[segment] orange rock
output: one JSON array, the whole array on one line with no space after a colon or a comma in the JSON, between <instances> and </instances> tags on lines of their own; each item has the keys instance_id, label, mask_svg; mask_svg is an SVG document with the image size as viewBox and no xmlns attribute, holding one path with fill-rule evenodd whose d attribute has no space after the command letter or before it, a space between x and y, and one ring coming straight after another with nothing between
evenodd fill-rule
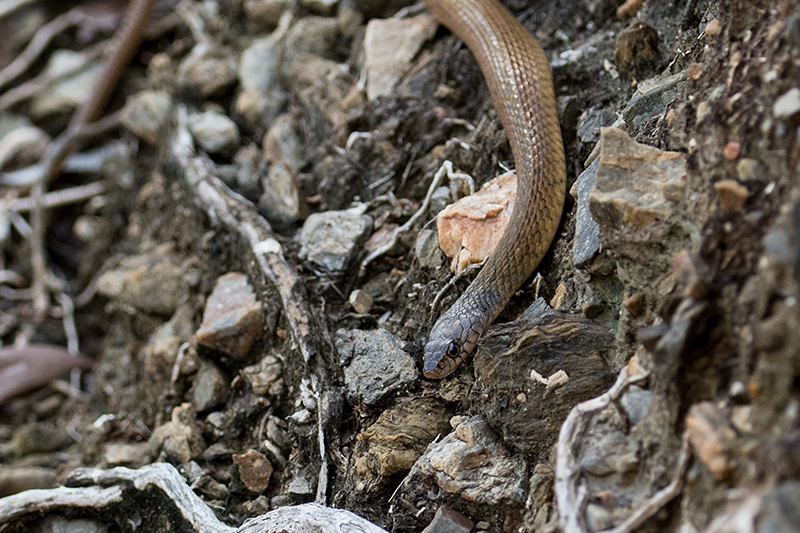
<instances>
[{"instance_id":1,"label":"orange rock","mask_svg":"<svg viewBox=\"0 0 800 533\"><path fill-rule=\"evenodd\" d=\"M440 212L437 218L437 226L440 246L447 256L454 259L450 270L461 272L470 263L481 262L492 254L508 225L514 205L517 184L516 175L513 171L495 178L474 194L466 197L448 206Z\"/></svg>"}]
</instances>

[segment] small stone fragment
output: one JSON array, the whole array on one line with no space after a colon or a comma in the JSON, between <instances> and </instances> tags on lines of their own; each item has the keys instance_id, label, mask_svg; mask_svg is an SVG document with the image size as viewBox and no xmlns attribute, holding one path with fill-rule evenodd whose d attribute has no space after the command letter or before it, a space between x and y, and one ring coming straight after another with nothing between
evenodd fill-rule
<instances>
[{"instance_id":1,"label":"small stone fragment","mask_svg":"<svg viewBox=\"0 0 800 533\"><path fill-rule=\"evenodd\" d=\"M173 409L170 422L156 428L148 441L151 457L156 457L160 462L165 460L174 464L181 464L200 457L203 451L203 439L196 422L196 413L190 404L185 403Z\"/></svg>"},{"instance_id":2,"label":"small stone fragment","mask_svg":"<svg viewBox=\"0 0 800 533\"><path fill-rule=\"evenodd\" d=\"M101 275L97 283L98 292L110 298L132 306L142 311L170 315L175 311L180 303L188 296L189 286L184 268L176 262L169 246L161 246L147 254L127 257L121 261L118 267Z\"/></svg>"},{"instance_id":3,"label":"small stone fragment","mask_svg":"<svg viewBox=\"0 0 800 533\"><path fill-rule=\"evenodd\" d=\"M763 179L764 173L762 166L758 161L748 158L743 158L738 161L736 170L738 179L743 182L752 181L759 179Z\"/></svg>"},{"instance_id":4,"label":"small stone fragment","mask_svg":"<svg viewBox=\"0 0 800 533\"><path fill-rule=\"evenodd\" d=\"M191 113L188 118L188 127L193 136L203 149L210 154L218 154L230 152L239 146L240 136L238 127L228 116L212 111L201 113Z\"/></svg>"},{"instance_id":5,"label":"small stone fragment","mask_svg":"<svg viewBox=\"0 0 800 533\"><path fill-rule=\"evenodd\" d=\"M203 360L194 379L194 385L192 393L192 404L197 412L205 412L222 404L229 394L230 388L227 376L213 363L207 360Z\"/></svg>"},{"instance_id":6,"label":"small stone fragment","mask_svg":"<svg viewBox=\"0 0 800 533\"><path fill-rule=\"evenodd\" d=\"M740 143L735 141L730 141L732 142L727 143L725 147L723 152L725 157L730 160L734 160L738 158L741 152L741 147Z\"/></svg>"},{"instance_id":7,"label":"small stone fragment","mask_svg":"<svg viewBox=\"0 0 800 533\"><path fill-rule=\"evenodd\" d=\"M271 163L285 163L294 174L299 171L304 162L306 149L298 132L293 114L285 113L276 118L265 135L263 140L262 147L265 159Z\"/></svg>"},{"instance_id":8,"label":"small stone fragment","mask_svg":"<svg viewBox=\"0 0 800 533\"><path fill-rule=\"evenodd\" d=\"M687 82L687 76L684 71L673 75L665 77L657 77L649 79L647 83L641 82L637 88L638 94L633 97L623 111L623 116L632 133L638 131L640 127L654 117L662 114L682 93Z\"/></svg>"},{"instance_id":9,"label":"small stone fragment","mask_svg":"<svg viewBox=\"0 0 800 533\"><path fill-rule=\"evenodd\" d=\"M423 229L420 233L416 240L414 249L415 254L421 265L426 268L436 268L440 266L442 261L442 253L438 243L438 238L436 232L430 229Z\"/></svg>"},{"instance_id":10,"label":"small stone fragment","mask_svg":"<svg viewBox=\"0 0 800 533\"><path fill-rule=\"evenodd\" d=\"M285 391L285 385L282 378L283 374L283 366L280 360L273 355L265 355L258 364L246 367L242 371L242 375L248 382L252 388L254 394L260 395L281 396Z\"/></svg>"},{"instance_id":11,"label":"small stone fragment","mask_svg":"<svg viewBox=\"0 0 800 533\"><path fill-rule=\"evenodd\" d=\"M135 468L144 465L151 459L148 451L150 446L145 442L133 442L129 443L105 443L103 455L105 461L108 466L126 466Z\"/></svg>"},{"instance_id":12,"label":"small stone fragment","mask_svg":"<svg viewBox=\"0 0 800 533\"><path fill-rule=\"evenodd\" d=\"M693 63L686 68L686 73L689 79L696 81L700 78L703 72L703 68L702 64L697 63Z\"/></svg>"},{"instance_id":13,"label":"small stone fragment","mask_svg":"<svg viewBox=\"0 0 800 533\"><path fill-rule=\"evenodd\" d=\"M800 88L795 87L790 89L782 95L776 99L773 105L773 113L776 119L786 119L793 116L800 111Z\"/></svg>"},{"instance_id":14,"label":"small stone fragment","mask_svg":"<svg viewBox=\"0 0 800 533\"><path fill-rule=\"evenodd\" d=\"M567 287L561 282L557 287L553 297L549 303L552 308L556 310L560 308L562 304L567 291Z\"/></svg>"},{"instance_id":15,"label":"small stone fragment","mask_svg":"<svg viewBox=\"0 0 800 533\"><path fill-rule=\"evenodd\" d=\"M153 145L158 144L161 132L170 119L173 103L171 96L163 91L144 90L128 99L120 115L121 122L131 132Z\"/></svg>"},{"instance_id":16,"label":"small stone fragment","mask_svg":"<svg viewBox=\"0 0 800 533\"><path fill-rule=\"evenodd\" d=\"M577 267L583 266L596 254L600 247L599 236L599 224L591 216L589 205L589 195L596 183L596 174L601 160L597 157L589 167L580 174L574 187L576 194L577 205L575 239L573 244L572 255L573 265Z\"/></svg>"},{"instance_id":17,"label":"small stone fragment","mask_svg":"<svg viewBox=\"0 0 800 533\"><path fill-rule=\"evenodd\" d=\"M339 330L335 337L335 343L344 371L347 398L355 405L363 401L368 405L375 405L392 392L399 390L406 384L417 379L418 373L414 361L402 348L402 340L385 330L364 331L357 330Z\"/></svg>"},{"instance_id":18,"label":"small stone fragment","mask_svg":"<svg viewBox=\"0 0 800 533\"><path fill-rule=\"evenodd\" d=\"M724 211L728 214L736 213L742 210L746 201L749 197L749 193L748 189L734 180L719 180L713 185L719 196L720 203Z\"/></svg>"},{"instance_id":19,"label":"small stone fragment","mask_svg":"<svg viewBox=\"0 0 800 533\"><path fill-rule=\"evenodd\" d=\"M261 305L256 299L254 291L243 273L231 272L219 277L213 290L206 303L202 323L197 332L198 344L223 352L237 359L247 356L252 345L263 332L265 324Z\"/></svg>"},{"instance_id":20,"label":"small stone fragment","mask_svg":"<svg viewBox=\"0 0 800 533\"><path fill-rule=\"evenodd\" d=\"M714 18L707 24L705 28L704 33L711 36L716 35L720 32L721 26L719 19Z\"/></svg>"},{"instance_id":21,"label":"small stone fragment","mask_svg":"<svg viewBox=\"0 0 800 533\"><path fill-rule=\"evenodd\" d=\"M627 28L618 33L615 43L615 63L621 74L625 76L636 76L651 69L660 56L658 45L658 32L652 27L637 19L633 19Z\"/></svg>"},{"instance_id":22,"label":"small stone fragment","mask_svg":"<svg viewBox=\"0 0 800 533\"><path fill-rule=\"evenodd\" d=\"M731 472L732 464L728 456L736 441L736 433L729 425L725 416L718 407L710 402L702 402L692 406L686 418L686 425L691 445L702 463L707 467L716 478L722 480Z\"/></svg>"},{"instance_id":23,"label":"small stone fragment","mask_svg":"<svg viewBox=\"0 0 800 533\"><path fill-rule=\"evenodd\" d=\"M335 54L336 42L339 36L339 29L335 18L329 17L307 16L298 20L289 30L286 36L286 40L283 71L286 76L291 72L293 63L302 56L307 55L317 56L321 58L333 59Z\"/></svg>"},{"instance_id":24,"label":"small stone fragment","mask_svg":"<svg viewBox=\"0 0 800 533\"><path fill-rule=\"evenodd\" d=\"M636 425L639 422L646 416L653 398L653 393L636 385L630 385L620 401L620 403L632 425Z\"/></svg>"},{"instance_id":25,"label":"small stone fragment","mask_svg":"<svg viewBox=\"0 0 800 533\"><path fill-rule=\"evenodd\" d=\"M600 165L597 171L596 184L589 196L589 204L592 217L603 227L614 229L629 226L639 228L666 217L671 213L674 203L681 199L686 183L686 157L683 153L663 151L633 141L628 134L617 128L602 128L601 141Z\"/></svg>"},{"instance_id":26,"label":"small stone fragment","mask_svg":"<svg viewBox=\"0 0 800 533\"><path fill-rule=\"evenodd\" d=\"M238 79L243 90L257 89L262 90L272 90L280 88L280 70L284 44L282 36L276 32L266 37L255 40L243 51L239 60L238 73Z\"/></svg>"},{"instance_id":27,"label":"small stone fragment","mask_svg":"<svg viewBox=\"0 0 800 533\"><path fill-rule=\"evenodd\" d=\"M235 83L237 76L236 54L225 48L214 47L204 43L200 43L195 46L187 57L182 60L178 68L177 77L178 84L187 89L198 92L205 98L212 97L220 93Z\"/></svg>"},{"instance_id":28,"label":"small stone fragment","mask_svg":"<svg viewBox=\"0 0 800 533\"><path fill-rule=\"evenodd\" d=\"M364 290L357 289L352 291L349 297L349 303L358 314L368 314L373 304L373 298Z\"/></svg>"},{"instance_id":29,"label":"small stone fragment","mask_svg":"<svg viewBox=\"0 0 800 533\"><path fill-rule=\"evenodd\" d=\"M510 172L493 179L475 193L460 200L444 209L437 217L437 227L440 247L447 256L454 259L451 265L451 270L461 272L457 268L459 262L468 263L481 262L493 253L500 239L506 230L514 207L517 184L516 173Z\"/></svg>"},{"instance_id":30,"label":"small stone fragment","mask_svg":"<svg viewBox=\"0 0 800 533\"><path fill-rule=\"evenodd\" d=\"M371 19L367 25L364 41L366 60L365 65L367 76L367 95L371 101L379 97L391 95L395 86L410 68L411 62L424 43L434 35L438 24L430 14L423 14L409 19Z\"/></svg>"},{"instance_id":31,"label":"small stone fragment","mask_svg":"<svg viewBox=\"0 0 800 533\"><path fill-rule=\"evenodd\" d=\"M643 307L644 299L642 293L637 292L623 299L623 306L627 309L630 314L634 316L638 316L641 311Z\"/></svg>"},{"instance_id":32,"label":"small stone fragment","mask_svg":"<svg viewBox=\"0 0 800 533\"><path fill-rule=\"evenodd\" d=\"M287 164L283 162L270 164L268 173L261 182L263 193L259 199L259 209L268 220L278 226L284 226L292 224L300 220L305 207L301 200L299 187L295 175Z\"/></svg>"},{"instance_id":33,"label":"small stone fragment","mask_svg":"<svg viewBox=\"0 0 800 533\"><path fill-rule=\"evenodd\" d=\"M331 271L343 270L358 250L359 246L366 240L368 234L372 227L372 219L367 215L362 214L357 210L329 211L310 215L304 224L299 234L300 250L299 255L301 259L308 260Z\"/></svg>"},{"instance_id":34,"label":"small stone fragment","mask_svg":"<svg viewBox=\"0 0 800 533\"><path fill-rule=\"evenodd\" d=\"M248 490L255 493L260 493L265 491L268 487L273 472L273 468L270 462L265 455L255 450L251 449L243 454L232 454L233 463L237 466L240 479Z\"/></svg>"},{"instance_id":35,"label":"small stone fragment","mask_svg":"<svg viewBox=\"0 0 800 533\"><path fill-rule=\"evenodd\" d=\"M441 505L436 512L434 517L430 524L421 533L469 533L474 526L474 522L465 516L446 505Z\"/></svg>"}]
</instances>

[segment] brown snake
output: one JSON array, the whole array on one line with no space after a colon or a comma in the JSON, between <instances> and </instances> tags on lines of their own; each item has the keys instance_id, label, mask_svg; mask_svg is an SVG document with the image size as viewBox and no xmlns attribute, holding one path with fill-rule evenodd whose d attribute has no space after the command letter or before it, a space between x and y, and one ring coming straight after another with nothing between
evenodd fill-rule
<instances>
[{"instance_id":1,"label":"brown snake","mask_svg":"<svg viewBox=\"0 0 800 533\"><path fill-rule=\"evenodd\" d=\"M450 309L440 317L434 326L425 349L424 376L435 379L446 377L472 353L480 336L499 314L515 292L539 264L554 238L562 214L566 183L565 160L549 62L537 42L497 0L424 0L429 9L439 21L461 38L476 57L485 78L513 152L518 180L516 204L507 229L496 249L473 282Z\"/></svg>"}]
</instances>

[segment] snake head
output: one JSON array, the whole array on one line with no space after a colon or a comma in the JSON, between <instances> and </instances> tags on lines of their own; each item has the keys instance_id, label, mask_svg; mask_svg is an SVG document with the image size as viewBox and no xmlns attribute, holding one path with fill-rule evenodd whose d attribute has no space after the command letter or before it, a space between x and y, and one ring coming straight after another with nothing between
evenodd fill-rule
<instances>
[{"instance_id":1,"label":"snake head","mask_svg":"<svg viewBox=\"0 0 800 533\"><path fill-rule=\"evenodd\" d=\"M470 355L476 344L480 333L472 326L473 322L469 319L448 317L445 315L440 318L432 330L430 340L425 347L424 366L423 373L426 378L433 379L441 379L452 373L457 367L462 362Z\"/></svg>"}]
</instances>

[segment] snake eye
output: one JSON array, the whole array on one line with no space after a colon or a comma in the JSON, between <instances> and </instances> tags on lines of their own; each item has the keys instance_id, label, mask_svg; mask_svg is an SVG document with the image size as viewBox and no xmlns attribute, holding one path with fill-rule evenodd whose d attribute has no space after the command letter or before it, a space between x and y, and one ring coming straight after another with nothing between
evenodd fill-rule
<instances>
[{"instance_id":1,"label":"snake eye","mask_svg":"<svg viewBox=\"0 0 800 533\"><path fill-rule=\"evenodd\" d=\"M451 341L448 345L446 352L446 354L450 357L456 357L459 353L459 349L456 343Z\"/></svg>"}]
</instances>

